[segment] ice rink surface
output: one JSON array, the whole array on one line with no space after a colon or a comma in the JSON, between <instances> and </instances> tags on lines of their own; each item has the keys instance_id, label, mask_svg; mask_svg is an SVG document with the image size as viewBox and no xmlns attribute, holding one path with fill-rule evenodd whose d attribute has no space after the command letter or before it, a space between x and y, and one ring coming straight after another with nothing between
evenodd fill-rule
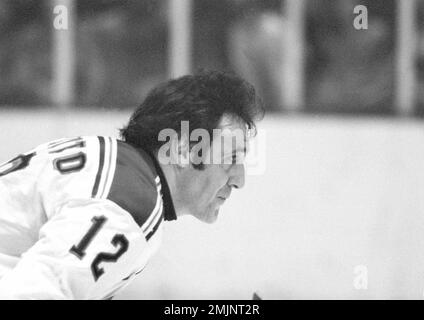
<instances>
[{"instance_id":1,"label":"ice rink surface","mask_svg":"<svg viewBox=\"0 0 424 320\"><path fill-rule=\"evenodd\" d=\"M312 116L286 117L269 115L258 127L266 133L265 156L265 170L263 174L247 176L245 188L234 192L223 208L217 224L205 225L188 217L166 224L162 248L136 280L116 298L121 299L251 299L253 291L259 292L264 299L343 299L380 299L399 298L422 299L424 291L424 122L415 120L402 120L391 118L359 118ZM41 143L57 138L78 135L117 135L117 129L124 124L130 112L82 111L65 114L46 110L37 110L33 112L0 111L0 161L4 161ZM358 275L358 269L366 272L367 288L358 289L355 285Z\"/></svg>"}]
</instances>

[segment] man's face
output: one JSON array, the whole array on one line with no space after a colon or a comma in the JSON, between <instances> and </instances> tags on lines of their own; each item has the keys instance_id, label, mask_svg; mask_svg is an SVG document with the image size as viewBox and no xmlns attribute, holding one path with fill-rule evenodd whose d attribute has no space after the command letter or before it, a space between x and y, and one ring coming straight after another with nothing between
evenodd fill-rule
<instances>
[{"instance_id":1,"label":"man's face","mask_svg":"<svg viewBox=\"0 0 424 320\"><path fill-rule=\"evenodd\" d=\"M202 221L210 223L214 222L217 218L220 207L227 201L233 188L243 188L245 180L245 170L243 162L246 151L246 127L244 123L230 116L223 116L217 129L220 129L221 139L214 138L210 147L205 154L205 158L209 159L209 163L204 164L204 169L196 169L191 165L181 169L179 177L180 186L184 186L179 193L179 201L184 204L186 213L193 215ZM234 139L237 135L238 139Z\"/></svg>"}]
</instances>

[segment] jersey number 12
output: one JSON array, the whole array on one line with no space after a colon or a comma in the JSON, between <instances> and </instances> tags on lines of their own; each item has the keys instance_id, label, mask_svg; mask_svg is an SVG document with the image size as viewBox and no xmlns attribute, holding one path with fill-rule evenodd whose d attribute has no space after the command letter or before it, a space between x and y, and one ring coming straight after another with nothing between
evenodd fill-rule
<instances>
[{"instance_id":1,"label":"jersey number 12","mask_svg":"<svg viewBox=\"0 0 424 320\"><path fill-rule=\"evenodd\" d=\"M105 262L115 262L128 250L129 244L128 239L122 234L116 234L113 238L111 242L113 246L118 247L117 251L113 253L102 252L97 255L93 261L91 265L91 269L93 276L96 282L104 273L104 269L100 267L100 263ZM80 259L83 259L86 253L86 249L107 220L106 216L97 216L92 218L92 225L88 231L77 245L72 246L69 251Z\"/></svg>"}]
</instances>

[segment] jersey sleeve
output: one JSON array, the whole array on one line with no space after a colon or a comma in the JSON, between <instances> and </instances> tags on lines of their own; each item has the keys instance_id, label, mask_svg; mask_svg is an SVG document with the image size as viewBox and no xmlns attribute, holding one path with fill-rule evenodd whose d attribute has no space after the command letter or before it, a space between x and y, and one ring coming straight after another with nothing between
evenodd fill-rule
<instances>
[{"instance_id":1,"label":"jersey sleeve","mask_svg":"<svg viewBox=\"0 0 424 320\"><path fill-rule=\"evenodd\" d=\"M0 299L104 299L110 297L111 293L123 286L129 278L137 272L137 266L144 266L149 258L150 254L146 239L139 226L130 214L115 203L107 199L89 199L68 202L41 228L38 241L25 253L15 268L5 275L0 281Z\"/></svg>"}]
</instances>

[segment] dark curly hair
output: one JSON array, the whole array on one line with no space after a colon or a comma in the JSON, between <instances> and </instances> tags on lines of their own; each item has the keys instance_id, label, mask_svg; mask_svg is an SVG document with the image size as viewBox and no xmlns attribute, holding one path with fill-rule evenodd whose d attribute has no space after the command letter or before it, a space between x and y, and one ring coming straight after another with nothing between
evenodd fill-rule
<instances>
[{"instance_id":1,"label":"dark curly hair","mask_svg":"<svg viewBox=\"0 0 424 320\"><path fill-rule=\"evenodd\" d=\"M126 126L120 130L123 140L132 145L153 153L157 151L164 142L158 139L159 132L166 128L174 129L178 134L181 130L181 121L189 121L190 133L197 128L202 128L208 131L212 138L213 129L216 129L223 115L232 115L243 121L251 131L256 132L255 121L260 120L265 113L261 99L256 95L254 87L246 81L231 73L212 71L203 71L194 75L188 75L175 79L170 80L158 86L150 91L142 104L135 110Z\"/></svg>"}]
</instances>

